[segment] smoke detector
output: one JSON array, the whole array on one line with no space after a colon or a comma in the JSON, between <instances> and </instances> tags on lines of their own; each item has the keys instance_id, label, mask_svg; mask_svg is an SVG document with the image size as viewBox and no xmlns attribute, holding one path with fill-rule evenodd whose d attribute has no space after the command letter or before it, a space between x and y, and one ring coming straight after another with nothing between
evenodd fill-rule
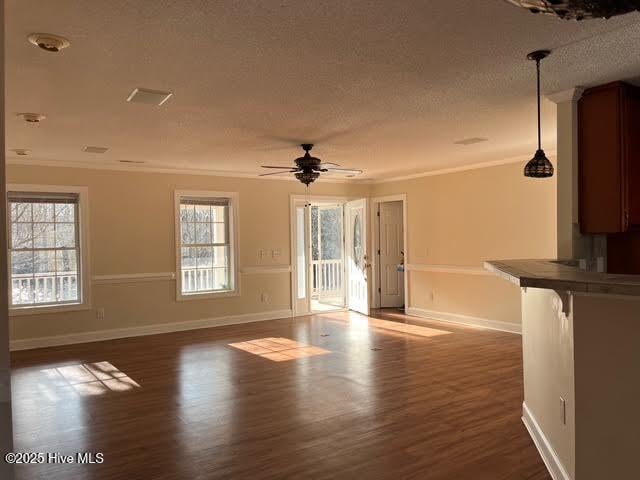
<instances>
[{"instance_id":1,"label":"smoke detector","mask_svg":"<svg viewBox=\"0 0 640 480\"><path fill-rule=\"evenodd\" d=\"M29 123L39 123L47 118L46 115L38 113L18 113L16 117L20 118Z\"/></svg>"},{"instance_id":2,"label":"smoke detector","mask_svg":"<svg viewBox=\"0 0 640 480\"><path fill-rule=\"evenodd\" d=\"M19 156L26 156L30 154L32 150L17 148L14 149L11 149L12 152Z\"/></svg>"},{"instance_id":3,"label":"smoke detector","mask_svg":"<svg viewBox=\"0 0 640 480\"><path fill-rule=\"evenodd\" d=\"M57 35L44 33L33 33L27 37L28 41L32 44L48 52L57 53L70 46L70 42L65 38Z\"/></svg>"},{"instance_id":4,"label":"smoke detector","mask_svg":"<svg viewBox=\"0 0 640 480\"><path fill-rule=\"evenodd\" d=\"M82 151L87 153L102 154L108 151L110 149L107 147L90 146L86 146L82 148Z\"/></svg>"}]
</instances>

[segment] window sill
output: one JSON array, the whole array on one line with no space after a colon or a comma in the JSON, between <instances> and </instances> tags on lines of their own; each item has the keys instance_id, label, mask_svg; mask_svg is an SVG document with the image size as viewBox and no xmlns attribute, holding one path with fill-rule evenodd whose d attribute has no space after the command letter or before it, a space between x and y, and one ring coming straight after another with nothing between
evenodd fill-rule
<instances>
[{"instance_id":1,"label":"window sill","mask_svg":"<svg viewBox=\"0 0 640 480\"><path fill-rule=\"evenodd\" d=\"M9 317L24 316L45 314L60 313L74 311L80 311L91 310L91 305L78 303L74 303L72 304L36 306L15 307L9 308Z\"/></svg>"},{"instance_id":2,"label":"window sill","mask_svg":"<svg viewBox=\"0 0 640 480\"><path fill-rule=\"evenodd\" d=\"M177 302L183 301L202 300L223 298L228 297L235 297L240 296L240 291L236 289L237 290L231 290L212 292L192 293L188 294L184 294L178 293L177 298Z\"/></svg>"}]
</instances>

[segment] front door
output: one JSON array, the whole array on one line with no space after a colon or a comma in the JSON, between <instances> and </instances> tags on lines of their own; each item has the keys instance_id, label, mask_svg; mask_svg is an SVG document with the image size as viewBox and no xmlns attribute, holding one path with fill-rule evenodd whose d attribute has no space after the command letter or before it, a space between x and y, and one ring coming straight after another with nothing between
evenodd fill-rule
<instances>
[{"instance_id":1,"label":"front door","mask_svg":"<svg viewBox=\"0 0 640 480\"><path fill-rule=\"evenodd\" d=\"M367 202L365 198L346 203L345 213L347 229L346 234L346 266L348 282L348 309L367 315L369 314L369 298L368 275L370 266L368 262L367 251Z\"/></svg>"}]
</instances>

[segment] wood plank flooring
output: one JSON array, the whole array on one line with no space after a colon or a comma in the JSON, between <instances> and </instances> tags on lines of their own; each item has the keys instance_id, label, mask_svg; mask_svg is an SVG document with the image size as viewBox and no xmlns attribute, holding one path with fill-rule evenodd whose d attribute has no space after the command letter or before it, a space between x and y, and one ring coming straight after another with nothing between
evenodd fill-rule
<instances>
[{"instance_id":1,"label":"wood plank flooring","mask_svg":"<svg viewBox=\"0 0 640 480\"><path fill-rule=\"evenodd\" d=\"M75 453L82 452L104 453L104 463L91 465L33 465L17 467L17 479L73 480L78 479L168 480L175 479L299 479L550 480L549 476L520 419L523 392L520 336L416 319L392 312L378 312L371 317L342 312L185 332L12 353L15 451Z\"/></svg>"}]
</instances>

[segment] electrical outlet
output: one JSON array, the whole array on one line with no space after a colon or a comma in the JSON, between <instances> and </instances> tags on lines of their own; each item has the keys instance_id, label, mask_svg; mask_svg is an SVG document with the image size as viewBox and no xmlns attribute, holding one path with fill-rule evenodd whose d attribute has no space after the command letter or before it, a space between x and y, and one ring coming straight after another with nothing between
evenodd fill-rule
<instances>
[{"instance_id":1,"label":"electrical outlet","mask_svg":"<svg viewBox=\"0 0 640 480\"><path fill-rule=\"evenodd\" d=\"M566 425L566 402L564 398L560 396L560 417L562 425Z\"/></svg>"},{"instance_id":2,"label":"electrical outlet","mask_svg":"<svg viewBox=\"0 0 640 480\"><path fill-rule=\"evenodd\" d=\"M272 258L276 259L280 257L281 255L281 250L279 249L272 249L271 252Z\"/></svg>"},{"instance_id":3,"label":"electrical outlet","mask_svg":"<svg viewBox=\"0 0 640 480\"><path fill-rule=\"evenodd\" d=\"M267 292L262 292L261 297L261 303L268 303L269 299L269 296Z\"/></svg>"},{"instance_id":4,"label":"electrical outlet","mask_svg":"<svg viewBox=\"0 0 640 480\"><path fill-rule=\"evenodd\" d=\"M265 258L267 254L265 250L264 249L260 249L258 252L258 259L261 261Z\"/></svg>"},{"instance_id":5,"label":"electrical outlet","mask_svg":"<svg viewBox=\"0 0 640 480\"><path fill-rule=\"evenodd\" d=\"M105 309L101 307L96 309L96 319L99 320L104 320L105 316Z\"/></svg>"}]
</instances>

